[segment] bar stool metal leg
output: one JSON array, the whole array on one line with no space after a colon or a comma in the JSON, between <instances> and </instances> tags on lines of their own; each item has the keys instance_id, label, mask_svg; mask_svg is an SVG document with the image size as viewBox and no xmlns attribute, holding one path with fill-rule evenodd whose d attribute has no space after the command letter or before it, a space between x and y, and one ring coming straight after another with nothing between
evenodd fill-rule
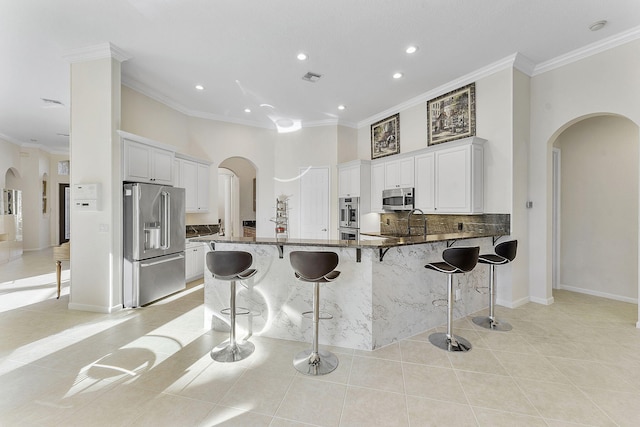
<instances>
[{"instance_id":1,"label":"bar stool metal leg","mask_svg":"<svg viewBox=\"0 0 640 427\"><path fill-rule=\"evenodd\" d=\"M318 345L319 306L319 289L320 283L314 283L313 306L313 329L312 350L304 350L295 355L293 363L296 370L306 375L325 375L335 370L338 365L338 359L336 355L328 351L319 350Z\"/></svg>"},{"instance_id":2,"label":"bar stool metal leg","mask_svg":"<svg viewBox=\"0 0 640 427\"><path fill-rule=\"evenodd\" d=\"M211 351L210 355L213 360L220 362L233 362L242 360L248 357L254 352L255 346L252 342L246 341L239 344L236 340L236 281L232 280L230 283L230 338L217 346Z\"/></svg>"},{"instance_id":3,"label":"bar stool metal leg","mask_svg":"<svg viewBox=\"0 0 640 427\"><path fill-rule=\"evenodd\" d=\"M464 338L453 334L452 330L453 316L453 274L448 274L448 308L447 329L447 333L434 333L429 336L429 341L434 345L444 350L452 352L465 352L471 350L472 346L470 342Z\"/></svg>"},{"instance_id":4,"label":"bar stool metal leg","mask_svg":"<svg viewBox=\"0 0 640 427\"><path fill-rule=\"evenodd\" d=\"M484 328L499 331L508 331L512 330L512 326L507 322L496 319L494 312L495 308L495 265L491 264L490 267L490 282L489 287L490 301L489 308L490 312L489 316L479 316L472 319L475 324Z\"/></svg>"}]
</instances>

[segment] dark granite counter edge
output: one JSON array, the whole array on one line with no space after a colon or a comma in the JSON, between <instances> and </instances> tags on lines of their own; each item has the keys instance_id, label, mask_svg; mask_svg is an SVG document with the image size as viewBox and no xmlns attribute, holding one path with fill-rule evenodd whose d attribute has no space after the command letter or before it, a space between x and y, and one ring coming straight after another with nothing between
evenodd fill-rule
<instances>
[{"instance_id":1,"label":"dark granite counter edge","mask_svg":"<svg viewBox=\"0 0 640 427\"><path fill-rule=\"evenodd\" d=\"M386 238L379 240L359 240L355 241L345 240L325 240L303 239L285 239L250 237L235 237L214 235L192 238L191 241L209 243L209 242L220 243L255 244L286 246L305 246L328 247L349 247L365 249L377 249L447 241L468 239L490 237L497 237L505 235L492 232L466 232L462 233L432 234L426 236L392 237L379 236Z\"/></svg>"}]
</instances>

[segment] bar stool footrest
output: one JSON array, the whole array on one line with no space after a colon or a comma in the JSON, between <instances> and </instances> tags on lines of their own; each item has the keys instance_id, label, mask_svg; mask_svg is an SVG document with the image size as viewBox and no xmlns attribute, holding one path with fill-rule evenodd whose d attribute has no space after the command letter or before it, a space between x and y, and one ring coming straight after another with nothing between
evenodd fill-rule
<instances>
[{"instance_id":1,"label":"bar stool footrest","mask_svg":"<svg viewBox=\"0 0 640 427\"><path fill-rule=\"evenodd\" d=\"M247 308L243 307L236 307L236 311L235 312L236 316L241 315L247 315L251 313L251 310ZM221 314L226 315L230 315L231 313L231 309L232 308L228 307L221 310L220 311Z\"/></svg>"},{"instance_id":2,"label":"bar stool footrest","mask_svg":"<svg viewBox=\"0 0 640 427\"><path fill-rule=\"evenodd\" d=\"M319 315L319 320L328 320L333 319L333 315L329 313L324 312L320 312ZM302 316L309 319L313 319L313 311L307 311L302 313Z\"/></svg>"}]
</instances>

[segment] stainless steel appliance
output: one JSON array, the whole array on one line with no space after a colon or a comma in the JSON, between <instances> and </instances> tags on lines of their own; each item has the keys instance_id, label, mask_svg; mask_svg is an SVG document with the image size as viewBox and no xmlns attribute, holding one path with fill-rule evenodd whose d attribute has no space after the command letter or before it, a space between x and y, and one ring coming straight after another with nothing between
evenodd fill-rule
<instances>
[{"instance_id":1,"label":"stainless steel appliance","mask_svg":"<svg viewBox=\"0 0 640 427\"><path fill-rule=\"evenodd\" d=\"M359 240L359 229L357 228L340 227L338 230L339 232L339 240Z\"/></svg>"},{"instance_id":2,"label":"stainless steel appliance","mask_svg":"<svg viewBox=\"0 0 640 427\"><path fill-rule=\"evenodd\" d=\"M185 244L185 189L166 186L141 183L127 183L123 185L124 201L124 219L123 223L124 249L123 306L128 307L136 307L144 305L185 288L185 260L184 256Z\"/></svg>"},{"instance_id":3,"label":"stainless steel appliance","mask_svg":"<svg viewBox=\"0 0 640 427\"><path fill-rule=\"evenodd\" d=\"M339 198L339 227L359 228L359 203L360 201L359 197L349 197L345 198Z\"/></svg>"},{"instance_id":4,"label":"stainless steel appliance","mask_svg":"<svg viewBox=\"0 0 640 427\"><path fill-rule=\"evenodd\" d=\"M383 190L382 199L383 210L394 211L411 211L414 207L414 188L397 188L393 189Z\"/></svg>"}]
</instances>

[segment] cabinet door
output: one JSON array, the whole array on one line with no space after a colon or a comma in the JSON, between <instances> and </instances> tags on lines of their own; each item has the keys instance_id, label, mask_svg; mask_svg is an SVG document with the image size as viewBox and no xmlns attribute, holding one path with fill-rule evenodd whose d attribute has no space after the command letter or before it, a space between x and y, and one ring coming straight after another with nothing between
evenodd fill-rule
<instances>
[{"instance_id":1,"label":"cabinet door","mask_svg":"<svg viewBox=\"0 0 640 427\"><path fill-rule=\"evenodd\" d=\"M176 187L183 187L181 184L181 163L180 159L174 158L173 165L173 186Z\"/></svg>"},{"instance_id":2,"label":"cabinet door","mask_svg":"<svg viewBox=\"0 0 640 427\"><path fill-rule=\"evenodd\" d=\"M382 212L382 193L385 188L385 163L380 163L372 166L371 171L371 212Z\"/></svg>"},{"instance_id":3,"label":"cabinet door","mask_svg":"<svg viewBox=\"0 0 640 427\"><path fill-rule=\"evenodd\" d=\"M197 212L198 208L197 201L198 194L197 193L198 177L197 175L198 171L196 162L185 160L181 160L181 184L185 189L185 208L186 212Z\"/></svg>"},{"instance_id":4,"label":"cabinet door","mask_svg":"<svg viewBox=\"0 0 640 427\"><path fill-rule=\"evenodd\" d=\"M419 208L425 212L433 212L435 209L435 153L428 153L415 157L415 208Z\"/></svg>"},{"instance_id":5,"label":"cabinet door","mask_svg":"<svg viewBox=\"0 0 640 427\"><path fill-rule=\"evenodd\" d=\"M339 197L360 197L360 168L357 166L350 166L352 167L339 168Z\"/></svg>"},{"instance_id":6,"label":"cabinet door","mask_svg":"<svg viewBox=\"0 0 640 427\"><path fill-rule=\"evenodd\" d=\"M405 158L398 161L399 165L399 186L405 188L409 188L414 187L415 180L414 173L414 160L413 156L408 158Z\"/></svg>"},{"instance_id":7,"label":"cabinet door","mask_svg":"<svg viewBox=\"0 0 640 427\"><path fill-rule=\"evenodd\" d=\"M205 263L204 258L205 249L202 244L198 244L198 246L194 248L193 254L194 258L194 272L193 278L198 278L204 276L204 267Z\"/></svg>"},{"instance_id":8,"label":"cabinet door","mask_svg":"<svg viewBox=\"0 0 640 427\"><path fill-rule=\"evenodd\" d=\"M387 189L400 188L400 163L397 161L389 161L385 163L385 188Z\"/></svg>"},{"instance_id":9,"label":"cabinet door","mask_svg":"<svg viewBox=\"0 0 640 427\"><path fill-rule=\"evenodd\" d=\"M173 176L172 171L174 159L174 153L170 151L159 149L153 149L151 152L152 174L152 182L159 184L169 185L173 185Z\"/></svg>"},{"instance_id":10,"label":"cabinet door","mask_svg":"<svg viewBox=\"0 0 640 427\"><path fill-rule=\"evenodd\" d=\"M197 208L198 212L207 212L209 209L209 165L205 164L197 163Z\"/></svg>"},{"instance_id":11,"label":"cabinet door","mask_svg":"<svg viewBox=\"0 0 640 427\"><path fill-rule=\"evenodd\" d=\"M188 282L194 276L195 272L196 253L194 252L193 245L188 243L185 248L185 278Z\"/></svg>"},{"instance_id":12,"label":"cabinet door","mask_svg":"<svg viewBox=\"0 0 640 427\"><path fill-rule=\"evenodd\" d=\"M436 208L438 212L454 213L465 212L471 212L471 164L470 147L466 146L436 152Z\"/></svg>"},{"instance_id":13,"label":"cabinet door","mask_svg":"<svg viewBox=\"0 0 640 427\"><path fill-rule=\"evenodd\" d=\"M151 168L151 155L152 147L132 141L124 140L124 181L147 182L151 182L152 175Z\"/></svg>"},{"instance_id":14,"label":"cabinet door","mask_svg":"<svg viewBox=\"0 0 640 427\"><path fill-rule=\"evenodd\" d=\"M409 157L397 160L389 161L385 163L385 188L389 189L398 188L407 188L414 187L414 157Z\"/></svg>"}]
</instances>

